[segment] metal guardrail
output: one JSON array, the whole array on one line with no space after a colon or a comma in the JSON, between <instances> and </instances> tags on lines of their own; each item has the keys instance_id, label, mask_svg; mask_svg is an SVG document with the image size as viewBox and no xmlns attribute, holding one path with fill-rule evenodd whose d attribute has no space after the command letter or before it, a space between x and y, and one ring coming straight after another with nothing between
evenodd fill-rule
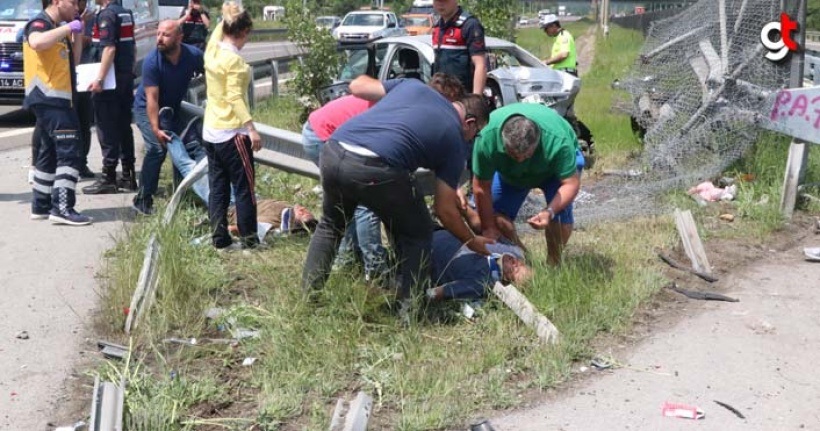
<instances>
[{"instance_id":1,"label":"metal guardrail","mask_svg":"<svg viewBox=\"0 0 820 431\"><path fill-rule=\"evenodd\" d=\"M279 93L279 86L281 74L289 72L291 62L294 61L302 62L301 53L290 53L286 55L273 58L259 60L246 63L252 68L252 78L248 90L248 98L251 110L255 107L256 101L256 93L255 84L260 80L267 77L271 77L271 92L270 97L278 97ZM189 89L185 101L197 106L202 106L206 98L205 77L200 76L193 79L189 85Z\"/></svg>"},{"instance_id":2,"label":"metal guardrail","mask_svg":"<svg viewBox=\"0 0 820 431\"><path fill-rule=\"evenodd\" d=\"M820 31L806 31L806 40L809 41L816 42L820 42Z\"/></svg>"}]
</instances>

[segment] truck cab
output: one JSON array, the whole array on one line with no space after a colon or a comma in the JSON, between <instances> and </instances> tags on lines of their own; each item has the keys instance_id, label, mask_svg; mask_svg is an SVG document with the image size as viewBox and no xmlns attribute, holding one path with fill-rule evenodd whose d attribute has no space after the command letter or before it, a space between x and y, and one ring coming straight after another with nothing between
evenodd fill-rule
<instances>
[{"instance_id":1,"label":"truck cab","mask_svg":"<svg viewBox=\"0 0 820 431\"><path fill-rule=\"evenodd\" d=\"M40 0L0 0L0 105L22 105L24 94L22 45L23 41L23 28L28 21L42 10L42 4ZM142 67L142 61L150 50L155 47L155 38L159 20L157 0L121 0L123 6L133 12L135 24L136 57L137 61L135 69L136 75L140 75Z\"/></svg>"}]
</instances>

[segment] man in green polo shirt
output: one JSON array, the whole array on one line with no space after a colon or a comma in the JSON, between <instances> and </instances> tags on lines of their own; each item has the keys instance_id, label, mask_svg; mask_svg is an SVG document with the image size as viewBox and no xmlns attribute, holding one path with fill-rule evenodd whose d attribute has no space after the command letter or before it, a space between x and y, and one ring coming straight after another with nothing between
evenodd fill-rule
<instances>
[{"instance_id":1,"label":"man in green polo shirt","mask_svg":"<svg viewBox=\"0 0 820 431\"><path fill-rule=\"evenodd\" d=\"M498 239L502 234L518 243L514 221L531 188L540 188L545 195L546 207L527 221L534 229L545 230L549 264L560 264L562 249L572 233L574 220L572 212L572 204L580 188L580 172L584 164L575 133L569 123L553 110L541 104L519 103L505 106L492 112L488 123L476 138L473 153L472 166L474 174L473 191L484 237Z\"/></svg>"},{"instance_id":2,"label":"man in green polo shirt","mask_svg":"<svg viewBox=\"0 0 820 431\"><path fill-rule=\"evenodd\" d=\"M550 65L553 69L563 71L577 77L577 56L574 38L567 30L562 28L557 16L553 14L548 14L540 21L540 26L549 37L555 38L550 57L543 62L547 65Z\"/></svg>"}]
</instances>

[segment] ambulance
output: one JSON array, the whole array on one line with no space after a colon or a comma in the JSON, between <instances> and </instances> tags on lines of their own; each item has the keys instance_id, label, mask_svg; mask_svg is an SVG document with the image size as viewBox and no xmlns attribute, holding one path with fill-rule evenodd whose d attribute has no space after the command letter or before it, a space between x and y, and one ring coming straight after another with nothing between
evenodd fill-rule
<instances>
[{"instance_id":1,"label":"ambulance","mask_svg":"<svg viewBox=\"0 0 820 431\"><path fill-rule=\"evenodd\" d=\"M21 105L24 97L23 66L23 55L22 51L23 29L27 21L42 10L42 0L0 0L0 105ZM155 47L159 15L157 0L122 0L123 6L133 11L135 22L135 36L137 52L137 64L135 73L139 76L142 66L142 61L149 51ZM93 0L88 1L93 4Z\"/></svg>"}]
</instances>

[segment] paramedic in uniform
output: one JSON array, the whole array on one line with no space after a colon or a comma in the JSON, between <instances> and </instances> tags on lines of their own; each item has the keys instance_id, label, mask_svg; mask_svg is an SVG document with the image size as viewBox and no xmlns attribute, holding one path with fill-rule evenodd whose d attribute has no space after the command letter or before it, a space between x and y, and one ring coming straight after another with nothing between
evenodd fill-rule
<instances>
[{"instance_id":1,"label":"paramedic in uniform","mask_svg":"<svg viewBox=\"0 0 820 431\"><path fill-rule=\"evenodd\" d=\"M457 0L433 0L434 8L441 18L433 29L433 45L435 52L435 72L441 72L458 77L467 92L482 95L485 86L487 73L486 48L483 27L477 18L462 10Z\"/></svg>"},{"instance_id":2,"label":"paramedic in uniform","mask_svg":"<svg viewBox=\"0 0 820 431\"><path fill-rule=\"evenodd\" d=\"M131 109L134 98L134 78L135 56L134 21L132 12L122 6L115 0L96 0L103 7L96 16L92 37L92 44L95 61L102 63L98 75L89 87L89 91L93 92L93 100L95 119L103 156L103 175L96 183L83 189L86 194L117 193L119 187L135 192L137 188L134 166L135 158L133 133L131 127ZM108 70L113 67L117 88L109 90L103 90L103 83ZM122 181L118 184L116 176L116 168L119 160L122 161Z\"/></svg>"},{"instance_id":3,"label":"paramedic in uniform","mask_svg":"<svg viewBox=\"0 0 820 431\"><path fill-rule=\"evenodd\" d=\"M79 174L80 152L79 121L73 105L74 95L74 73L82 48L82 39L78 35L83 31L83 24L78 15L76 0L43 0L43 11L34 16L25 26L23 47L25 92L23 107L32 110L36 117L35 133L40 136L36 151L34 166L33 198L30 219L39 220L50 219L54 224L86 225L92 223L90 218L77 212L74 208L76 198L75 189ZM70 38L75 35L73 45Z\"/></svg>"}]
</instances>

